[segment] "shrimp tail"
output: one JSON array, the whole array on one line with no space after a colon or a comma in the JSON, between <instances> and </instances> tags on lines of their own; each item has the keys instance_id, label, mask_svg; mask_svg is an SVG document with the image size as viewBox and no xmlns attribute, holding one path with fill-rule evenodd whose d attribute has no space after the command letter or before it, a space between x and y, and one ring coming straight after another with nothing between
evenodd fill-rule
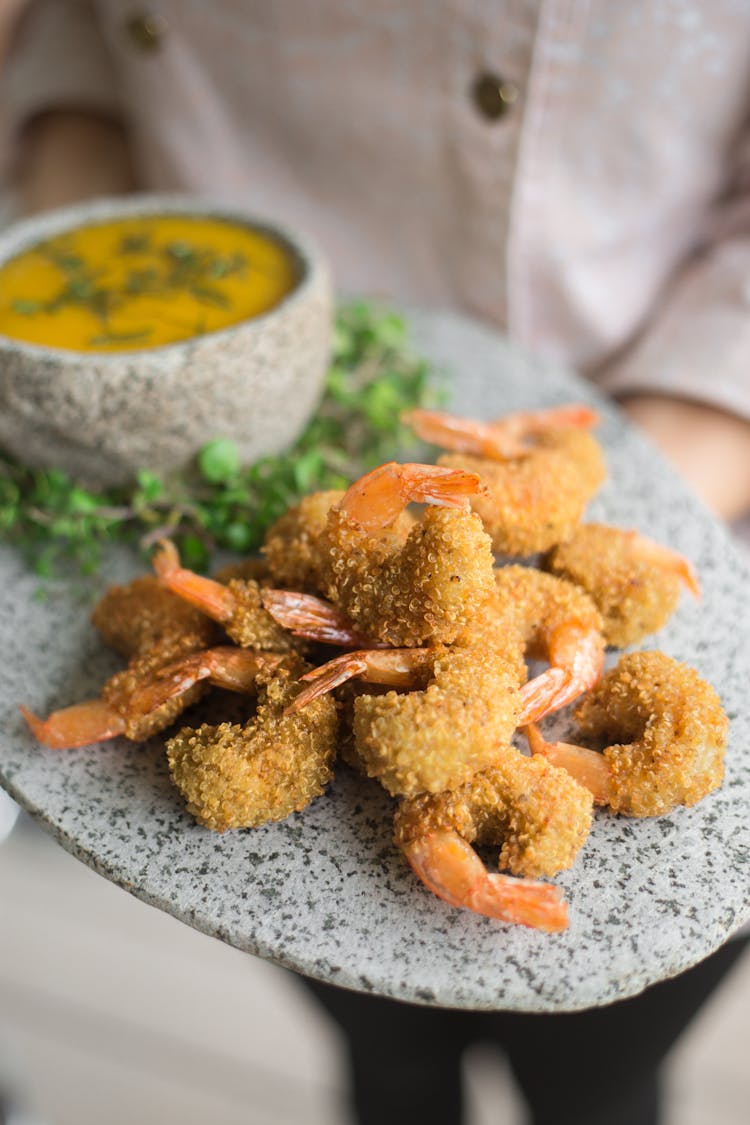
<instances>
[{"instance_id":1,"label":"shrimp tail","mask_svg":"<svg viewBox=\"0 0 750 1125\"><path fill-rule=\"evenodd\" d=\"M341 501L341 508L366 531L376 534L391 526L410 502L425 503L451 508L465 507L471 498L486 491L478 474L459 469L413 463L390 462L376 468L352 484Z\"/></svg>"},{"instance_id":2,"label":"shrimp tail","mask_svg":"<svg viewBox=\"0 0 750 1125\"><path fill-rule=\"evenodd\" d=\"M547 759L552 765L565 770L577 781L591 792L596 804L609 805L611 796L611 787L609 766L603 754L576 745L559 741L550 743L545 740L534 723L525 726L525 732L532 755L540 755Z\"/></svg>"},{"instance_id":3,"label":"shrimp tail","mask_svg":"<svg viewBox=\"0 0 750 1125\"><path fill-rule=\"evenodd\" d=\"M262 591L262 605L276 622L296 636L340 647L361 648L378 647L356 629L344 613L330 603L312 595L284 590L269 589Z\"/></svg>"},{"instance_id":4,"label":"shrimp tail","mask_svg":"<svg viewBox=\"0 0 750 1125\"><path fill-rule=\"evenodd\" d=\"M165 539L160 541L152 559L154 569L161 583L180 597L203 612L209 617L220 623L226 623L230 621L236 609L236 599L229 588L213 580L197 574L181 566L177 549L171 541Z\"/></svg>"},{"instance_id":5,"label":"shrimp tail","mask_svg":"<svg viewBox=\"0 0 750 1125\"><path fill-rule=\"evenodd\" d=\"M201 680L207 680L214 685L241 694L253 691L259 673L275 668L283 658L279 654L264 653L227 646L222 646L200 652L162 668L152 682L133 695L131 702L132 711L142 714L150 714L172 699L182 695Z\"/></svg>"},{"instance_id":6,"label":"shrimp tail","mask_svg":"<svg viewBox=\"0 0 750 1125\"><path fill-rule=\"evenodd\" d=\"M525 925L548 932L559 932L568 926L567 906L559 888L549 884L502 875L488 873L476 852L458 833L449 830L429 834L415 839L404 845L405 856L418 878L434 893L452 906L467 909L506 922Z\"/></svg>"},{"instance_id":7,"label":"shrimp tail","mask_svg":"<svg viewBox=\"0 0 750 1125\"><path fill-rule=\"evenodd\" d=\"M31 732L39 742L51 749L69 749L109 740L124 733L126 723L122 716L101 700L92 700L55 711L44 721L23 706L19 708Z\"/></svg>"}]
</instances>

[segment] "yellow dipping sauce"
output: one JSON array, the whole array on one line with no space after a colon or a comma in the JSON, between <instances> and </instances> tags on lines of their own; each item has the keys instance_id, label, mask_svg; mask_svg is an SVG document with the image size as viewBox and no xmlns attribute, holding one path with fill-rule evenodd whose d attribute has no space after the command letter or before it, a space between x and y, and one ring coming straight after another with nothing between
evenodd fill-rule
<instances>
[{"instance_id":1,"label":"yellow dipping sauce","mask_svg":"<svg viewBox=\"0 0 750 1125\"><path fill-rule=\"evenodd\" d=\"M233 222L198 216L164 216L126 218L84 226L40 243L0 267L0 334L35 344L87 352L128 351L173 343L220 329L268 311L295 287L299 275L291 253L266 234Z\"/></svg>"}]
</instances>

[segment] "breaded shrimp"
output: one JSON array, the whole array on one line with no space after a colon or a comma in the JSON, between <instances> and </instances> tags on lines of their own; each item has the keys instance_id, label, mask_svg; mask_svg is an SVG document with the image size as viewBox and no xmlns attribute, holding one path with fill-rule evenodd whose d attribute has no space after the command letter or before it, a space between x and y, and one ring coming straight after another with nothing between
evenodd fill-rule
<instances>
[{"instance_id":1,"label":"breaded shrimp","mask_svg":"<svg viewBox=\"0 0 750 1125\"><path fill-rule=\"evenodd\" d=\"M349 488L341 502L330 510L321 543L325 563L326 593L361 632L379 642L400 646L452 641L490 598L493 586L491 545L478 517L468 510L468 501L481 487L475 474L429 466L389 463L366 475ZM421 520L405 535L400 516L411 501L436 505L425 510Z\"/></svg>"},{"instance_id":2,"label":"breaded shrimp","mask_svg":"<svg viewBox=\"0 0 750 1125\"><path fill-rule=\"evenodd\" d=\"M549 570L586 590L602 614L606 642L616 647L624 647L635 644L664 625L676 608L681 585L685 585L694 595L699 596L699 585L690 564L680 555L632 531L599 524L583 524L576 529L568 541L557 546L550 552L545 564Z\"/></svg>"},{"instance_id":3,"label":"breaded shrimp","mask_svg":"<svg viewBox=\"0 0 750 1125\"><path fill-rule=\"evenodd\" d=\"M165 587L221 625L232 640L242 647L263 651L284 653L303 650L305 644L277 624L263 606L261 585L254 579L230 578L228 585L197 574L181 566L176 548L169 540L162 540L152 559L159 580Z\"/></svg>"},{"instance_id":4,"label":"breaded shrimp","mask_svg":"<svg viewBox=\"0 0 750 1125\"><path fill-rule=\"evenodd\" d=\"M564 743L547 743L533 725L527 729L532 753L542 754L554 764L563 767L591 790L597 803L609 805L613 811L636 817L663 815L679 805L691 806L721 785L728 721L715 690L693 669L660 652L640 652L624 655L615 668L607 673L577 711L580 735L607 743L603 753Z\"/></svg>"},{"instance_id":5,"label":"breaded shrimp","mask_svg":"<svg viewBox=\"0 0 750 1125\"><path fill-rule=\"evenodd\" d=\"M552 666L521 689L521 712L518 722L523 725L571 702L594 684L601 674L604 652L601 616L587 594L571 583L529 567L513 565L496 568L497 612L508 624L508 636L516 632L523 650L531 659L547 659Z\"/></svg>"},{"instance_id":6,"label":"breaded shrimp","mask_svg":"<svg viewBox=\"0 0 750 1125\"><path fill-rule=\"evenodd\" d=\"M424 791L435 792L462 784L480 770L494 763L503 746L508 745L517 725L519 711L518 672L514 662L509 665L502 651L454 645L422 649L387 649L348 653L303 676L309 685L296 699L292 709L303 709L312 700L358 675L369 682L411 689L402 695L394 691L379 695L361 694L355 698L353 728L355 750L367 775L377 779L393 795L413 795Z\"/></svg>"},{"instance_id":7,"label":"breaded shrimp","mask_svg":"<svg viewBox=\"0 0 750 1125\"><path fill-rule=\"evenodd\" d=\"M320 592L322 588L320 569L322 558L320 540L331 508L342 501L345 492L331 490L312 493L281 516L267 531L262 549L274 585L312 593Z\"/></svg>"},{"instance_id":8,"label":"breaded shrimp","mask_svg":"<svg viewBox=\"0 0 750 1125\"><path fill-rule=\"evenodd\" d=\"M92 613L92 622L106 642L127 658L142 654L166 641L189 636L194 637L196 650L208 647L218 642L221 632L214 623L203 614L163 587L154 576L147 575L138 578L123 586L112 586L100 599Z\"/></svg>"},{"instance_id":9,"label":"breaded shrimp","mask_svg":"<svg viewBox=\"0 0 750 1125\"><path fill-rule=\"evenodd\" d=\"M401 802L395 817L395 842L402 848L414 839L435 832L454 831L469 844L500 846L499 868L518 876L548 877L570 867L588 835L591 825L593 800L590 792L566 773L541 759L526 757L513 748L506 748L494 766L477 773L471 780L459 787L434 794L423 794Z\"/></svg>"},{"instance_id":10,"label":"breaded shrimp","mask_svg":"<svg viewBox=\"0 0 750 1125\"><path fill-rule=\"evenodd\" d=\"M321 793L331 778L337 740L337 706L329 696L315 700L302 711L289 715L288 710L300 688L285 669L277 670L260 681L257 712L245 725L225 723L214 726L205 724L195 730L186 728L168 740L166 746L171 778L186 800L188 811L204 826L219 832L229 829L255 827L270 821L278 821L304 808Z\"/></svg>"},{"instance_id":11,"label":"breaded shrimp","mask_svg":"<svg viewBox=\"0 0 750 1125\"><path fill-rule=\"evenodd\" d=\"M489 424L435 412L414 410L402 418L421 438L455 452L440 456L437 464L477 472L488 490L472 499L472 508L480 515L497 553L524 557L545 550L568 537L581 518L586 505L602 483L606 474L600 445L585 429L595 424L598 416L585 406L569 406L542 411L513 414Z\"/></svg>"},{"instance_id":12,"label":"breaded shrimp","mask_svg":"<svg viewBox=\"0 0 750 1125\"><path fill-rule=\"evenodd\" d=\"M115 674L103 687L100 698L58 710L42 721L22 705L20 709L34 737L50 749L66 749L104 741L121 735L135 742L143 741L170 725L185 708L199 699L209 684L240 692L252 691L259 672L275 667L282 658L276 654L266 654L233 648L215 648L195 653L190 636L169 644L163 643L132 659L127 669Z\"/></svg>"}]
</instances>

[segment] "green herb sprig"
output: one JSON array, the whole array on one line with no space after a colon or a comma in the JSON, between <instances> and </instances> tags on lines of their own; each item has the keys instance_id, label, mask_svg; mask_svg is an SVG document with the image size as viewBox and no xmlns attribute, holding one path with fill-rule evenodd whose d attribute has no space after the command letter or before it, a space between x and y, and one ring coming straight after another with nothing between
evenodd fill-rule
<instances>
[{"instance_id":1,"label":"green herb sprig","mask_svg":"<svg viewBox=\"0 0 750 1125\"><path fill-rule=\"evenodd\" d=\"M108 544L124 543L146 552L162 535L176 540L185 566L205 570L218 547L247 555L260 546L266 528L289 507L311 491L344 487L361 474L394 456L407 435L399 420L401 413L416 406L435 405L441 397L425 360L415 356L408 343L406 324L397 314L357 302L341 309L336 318L332 359L322 401L298 441L286 452L243 466L234 443L219 437L200 450L193 470L179 475L160 475L144 467L131 487L95 491L84 488L60 470L34 470L0 454L0 538L18 547L38 574L49 577L66 561L72 561L84 574L97 572Z\"/></svg>"}]
</instances>

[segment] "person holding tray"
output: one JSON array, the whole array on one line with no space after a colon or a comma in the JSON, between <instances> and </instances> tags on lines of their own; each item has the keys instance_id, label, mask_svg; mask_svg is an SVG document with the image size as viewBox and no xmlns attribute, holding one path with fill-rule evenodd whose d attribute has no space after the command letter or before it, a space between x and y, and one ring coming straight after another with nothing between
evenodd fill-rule
<instances>
[{"instance_id":1,"label":"person holding tray","mask_svg":"<svg viewBox=\"0 0 750 1125\"><path fill-rule=\"evenodd\" d=\"M17 213L29 213L95 196L141 189L193 191L243 203L311 232L331 256L340 290L461 311L490 323L527 349L578 369L619 401L629 417L651 437L718 517L733 521L750 509L750 134L747 130L750 10L724 0L714 5L598 1L584 6L559 2L435 5L359 4L337 0L306 4L163 2L140 9L107 0L31 0L8 8L8 55L0 74L0 154ZM310 983L310 987L346 1033L358 1122L460 1121L460 1055L469 1043L488 1038L504 1046L537 1125L654 1124L660 1120L659 1066L673 1042L740 955L746 942L737 939L691 971L610 1008L553 1016L459 1012L414 1007Z\"/></svg>"}]
</instances>

